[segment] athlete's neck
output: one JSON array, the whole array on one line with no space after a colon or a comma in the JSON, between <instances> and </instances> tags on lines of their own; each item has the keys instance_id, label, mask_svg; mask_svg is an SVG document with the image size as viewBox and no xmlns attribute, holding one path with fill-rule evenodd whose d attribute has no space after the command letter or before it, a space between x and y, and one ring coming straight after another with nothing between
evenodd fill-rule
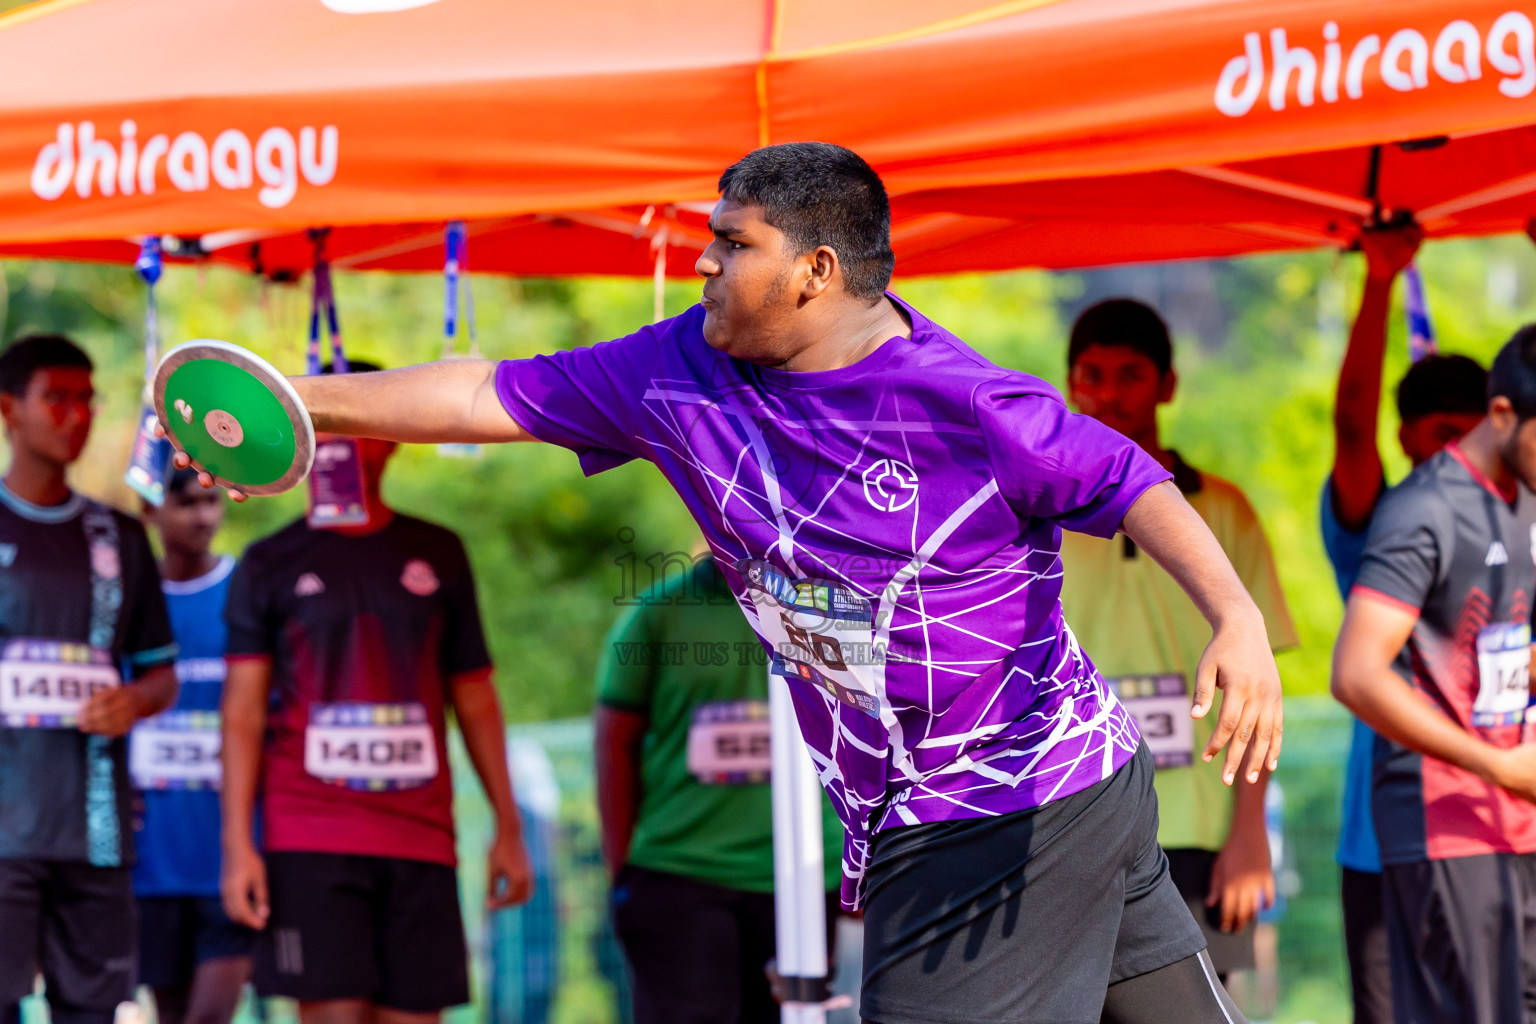
<instances>
[{"instance_id":1,"label":"athlete's neck","mask_svg":"<svg viewBox=\"0 0 1536 1024\"><path fill-rule=\"evenodd\" d=\"M163 579L175 582L183 582L200 578L212 572L219 565L219 557L206 549L201 550L167 546L164 558L161 563L161 575Z\"/></svg>"},{"instance_id":2,"label":"athlete's neck","mask_svg":"<svg viewBox=\"0 0 1536 1024\"><path fill-rule=\"evenodd\" d=\"M66 480L65 466L50 460L40 458L19 448L14 450L11 464L3 479L5 487L19 498L41 507L60 505L69 500L71 493Z\"/></svg>"},{"instance_id":3,"label":"athlete's neck","mask_svg":"<svg viewBox=\"0 0 1536 1024\"><path fill-rule=\"evenodd\" d=\"M894 337L911 338L911 324L905 313L888 298L884 297L869 307L854 301L843 302L810 330L809 339L788 358L773 368L796 372L813 372L837 369L852 365L867 357L886 341Z\"/></svg>"},{"instance_id":4,"label":"athlete's neck","mask_svg":"<svg viewBox=\"0 0 1536 1024\"><path fill-rule=\"evenodd\" d=\"M1505 498L1510 499L1518 493L1518 478L1500 454L1500 448L1490 419L1486 418L1454 444L1467 463L1483 475Z\"/></svg>"}]
</instances>

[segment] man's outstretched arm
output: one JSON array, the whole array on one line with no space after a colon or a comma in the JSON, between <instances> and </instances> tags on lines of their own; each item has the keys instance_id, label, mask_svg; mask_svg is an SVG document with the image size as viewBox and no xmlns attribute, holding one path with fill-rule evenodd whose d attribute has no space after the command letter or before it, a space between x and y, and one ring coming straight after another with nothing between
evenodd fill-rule
<instances>
[{"instance_id":1,"label":"man's outstretched arm","mask_svg":"<svg viewBox=\"0 0 1536 1024\"><path fill-rule=\"evenodd\" d=\"M1170 481L1150 487L1131 505L1121 529L1180 584L1212 627L1214 635L1197 668L1193 715L1199 719L1209 713L1216 687L1225 691L1218 722L1203 757L1208 762L1226 745L1223 778L1230 786L1241 770L1250 784L1259 781L1261 768L1276 769L1280 752L1283 724L1280 679L1261 612L1247 591L1211 530Z\"/></svg>"},{"instance_id":2,"label":"man's outstretched arm","mask_svg":"<svg viewBox=\"0 0 1536 1024\"><path fill-rule=\"evenodd\" d=\"M500 401L495 388L496 362L488 360L452 360L372 373L296 377L289 380L309 410L315 431L409 443L495 443L536 440L513 420Z\"/></svg>"}]
</instances>

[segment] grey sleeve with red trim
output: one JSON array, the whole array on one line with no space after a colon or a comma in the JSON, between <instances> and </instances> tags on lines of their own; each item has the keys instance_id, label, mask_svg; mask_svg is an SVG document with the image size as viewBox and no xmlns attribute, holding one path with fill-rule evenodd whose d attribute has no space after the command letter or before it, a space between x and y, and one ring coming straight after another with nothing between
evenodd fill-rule
<instances>
[{"instance_id":1,"label":"grey sleeve with red trim","mask_svg":"<svg viewBox=\"0 0 1536 1024\"><path fill-rule=\"evenodd\" d=\"M1449 568L1455 540L1454 515L1444 497L1432 487L1410 481L1390 491L1383 497L1373 517L1355 589L1371 591L1416 609L1422 609L1433 588L1444 580Z\"/></svg>"}]
</instances>

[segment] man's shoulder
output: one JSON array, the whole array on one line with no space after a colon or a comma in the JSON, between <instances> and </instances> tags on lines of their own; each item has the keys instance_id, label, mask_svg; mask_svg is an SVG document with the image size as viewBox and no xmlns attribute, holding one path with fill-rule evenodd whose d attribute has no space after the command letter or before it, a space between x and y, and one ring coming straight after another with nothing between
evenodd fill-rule
<instances>
[{"instance_id":1,"label":"man's shoulder","mask_svg":"<svg viewBox=\"0 0 1536 1024\"><path fill-rule=\"evenodd\" d=\"M145 538L147 543L147 532L142 522L131 514L110 504L87 498L83 501L84 509L99 515L109 516L113 521L120 536L126 541L132 539Z\"/></svg>"},{"instance_id":2,"label":"man's shoulder","mask_svg":"<svg viewBox=\"0 0 1536 1024\"><path fill-rule=\"evenodd\" d=\"M459 551L465 550L462 539L458 533L449 527L411 515L396 513L393 526L395 535L407 547L420 547L424 552L446 550Z\"/></svg>"},{"instance_id":3,"label":"man's shoulder","mask_svg":"<svg viewBox=\"0 0 1536 1024\"><path fill-rule=\"evenodd\" d=\"M1385 532L1416 526L1437 528L1454 524L1454 504L1467 489L1478 487L1454 461L1438 456L1413 470L1409 475L1382 495L1372 516L1369 537L1375 537Z\"/></svg>"},{"instance_id":4,"label":"man's shoulder","mask_svg":"<svg viewBox=\"0 0 1536 1024\"><path fill-rule=\"evenodd\" d=\"M242 562L254 564L274 559L282 559L290 557L311 541L313 533L304 517L299 517L274 532L251 543L246 549L241 559Z\"/></svg>"},{"instance_id":5,"label":"man's shoulder","mask_svg":"<svg viewBox=\"0 0 1536 1024\"><path fill-rule=\"evenodd\" d=\"M1198 481L1198 490L1188 496L1191 503L1207 521L1220 516L1223 521L1244 527L1258 525L1257 514L1249 498L1238 484L1228 479L1204 470L1195 470Z\"/></svg>"}]
</instances>

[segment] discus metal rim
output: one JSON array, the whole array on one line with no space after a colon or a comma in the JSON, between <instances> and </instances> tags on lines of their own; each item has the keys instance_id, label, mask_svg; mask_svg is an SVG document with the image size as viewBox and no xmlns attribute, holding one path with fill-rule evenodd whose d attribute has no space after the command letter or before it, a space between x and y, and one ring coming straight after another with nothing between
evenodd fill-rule
<instances>
[{"instance_id":1,"label":"discus metal rim","mask_svg":"<svg viewBox=\"0 0 1536 1024\"><path fill-rule=\"evenodd\" d=\"M266 484L248 485L229 480L211 472L194 458L191 464L200 471L209 473L217 485L252 496L266 496L286 492L303 480L312 469L316 446L314 430L307 408L284 374L260 356L238 345L214 339L195 339L177 345L164 355L156 368L152 393L153 406L176 450L186 452L177 443L169 425L171 421L165 402L165 392L170 376L186 363L201 359L213 359L237 366L266 384L286 413L294 429L295 461L282 476Z\"/></svg>"}]
</instances>

